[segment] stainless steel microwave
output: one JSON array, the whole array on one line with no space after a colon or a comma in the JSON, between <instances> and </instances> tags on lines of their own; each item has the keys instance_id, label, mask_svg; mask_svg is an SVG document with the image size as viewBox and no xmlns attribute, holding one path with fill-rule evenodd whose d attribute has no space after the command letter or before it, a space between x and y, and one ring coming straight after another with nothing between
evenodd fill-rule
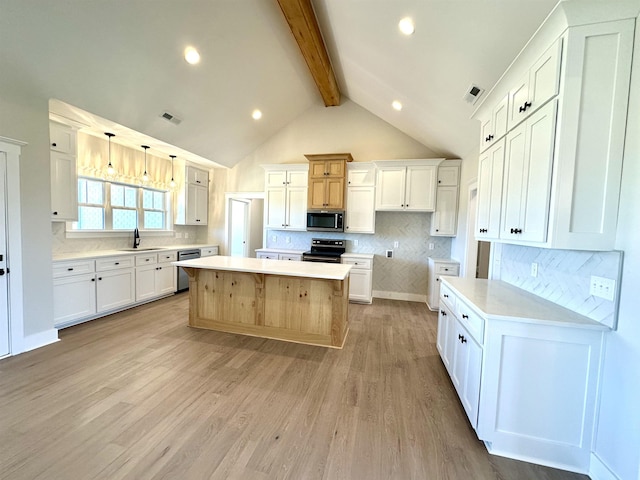
<instances>
[{"instance_id":1,"label":"stainless steel microwave","mask_svg":"<svg viewBox=\"0 0 640 480\"><path fill-rule=\"evenodd\" d=\"M307 231L326 232L344 232L344 211L338 211L328 212L326 211L309 211L307 214Z\"/></svg>"}]
</instances>

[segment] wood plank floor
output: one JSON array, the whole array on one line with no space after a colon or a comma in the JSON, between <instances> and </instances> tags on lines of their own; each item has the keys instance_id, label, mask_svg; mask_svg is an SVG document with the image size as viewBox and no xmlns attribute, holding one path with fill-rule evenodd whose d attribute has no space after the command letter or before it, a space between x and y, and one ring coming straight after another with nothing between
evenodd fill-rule
<instances>
[{"instance_id":1,"label":"wood plank floor","mask_svg":"<svg viewBox=\"0 0 640 480\"><path fill-rule=\"evenodd\" d=\"M350 304L350 332L343 351L187 328L188 298L183 294L61 331L61 343L0 361L0 479L137 479L348 479L352 480L401 479L588 479L583 476L489 455L471 428L435 348L437 318L423 304L376 299L371 306Z\"/></svg>"}]
</instances>

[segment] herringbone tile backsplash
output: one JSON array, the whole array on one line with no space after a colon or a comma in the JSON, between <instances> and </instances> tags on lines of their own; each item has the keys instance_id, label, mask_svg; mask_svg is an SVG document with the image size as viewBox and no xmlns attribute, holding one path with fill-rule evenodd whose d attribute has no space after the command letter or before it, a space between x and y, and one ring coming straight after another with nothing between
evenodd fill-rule
<instances>
[{"instance_id":1,"label":"herringbone tile backsplash","mask_svg":"<svg viewBox=\"0 0 640 480\"><path fill-rule=\"evenodd\" d=\"M622 263L622 252L599 252L545 249L504 244L502 248L500 275L502 280L592 319L610 325L615 325L615 317L617 313L617 294L614 302L590 295L590 280L592 275L616 280L616 286L619 286ZM534 261L538 266L537 277L531 276L531 265Z\"/></svg>"},{"instance_id":2,"label":"herringbone tile backsplash","mask_svg":"<svg viewBox=\"0 0 640 480\"><path fill-rule=\"evenodd\" d=\"M441 258L449 258L451 250L451 239L444 237L430 237L429 232L432 214L411 212L376 212L376 231L375 235L367 234L267 231L267 248L275 248L309 250L312 238L343 238L347 240L347 252L374 254L373 289L379 291L427 295L427 258L431 256ZM394 250L394 256L391 260L384 256L387 249ZM429 243L433 243L434 249L428 250ZM398 241L399 247L394 249L394 241ZM274 243L272 239L274 235L278 238ZM286 237L290 237L290 243L286 243ZM358 245L354 245L354 240L358 240Z\"/></svg>"}]
</instances>

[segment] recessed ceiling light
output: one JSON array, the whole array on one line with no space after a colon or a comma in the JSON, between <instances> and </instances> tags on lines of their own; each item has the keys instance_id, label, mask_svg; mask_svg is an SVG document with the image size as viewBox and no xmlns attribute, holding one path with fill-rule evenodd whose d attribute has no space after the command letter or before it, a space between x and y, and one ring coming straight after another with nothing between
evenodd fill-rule
<instances>
[{"instance_id":1,"label":"recessed ceiling light","mask_svg":"<svg viewBox=\"0 0 640 480\"><path fill-rule=\"evenodd\" d=\"M414 33L415 29L414 23L412 19L410 17L406 17L399 21L398 26L401 32L406 35L410 35Z\"/></svg>"},{"instance_id":2,"label":"recessed ceiling light","mask_svg":"<svg viewBox=\"0 0 640 480\"><path fill-rule=\"evenodd\" d=\"M262 113L260 110L256 109L252 112L252 117L253 119L258 120L262 118Z\"/></svg>"},{"instance_id":3,"label":"recessed ceiling light","mask_svg":"<svg viewBox=\"0 0 640 480\"><path fill-rule=\"evenodd\" d=\"M188 63L193 65L199 63L200 59L200 55L198 51L193 47L187 47L185 50L184 55L185 59Z\"/></svg>"},{"instance_id":4,"label":"recessed ceiling light","mask_svg":"<svg viewBox=\"0 0 640 480\"><path fill-rule=\"evenodd\" d=\"M397 111L401 111L403 107L402 103L396 100L392 102L392 107Z\"/></svg>"}]
</instances>

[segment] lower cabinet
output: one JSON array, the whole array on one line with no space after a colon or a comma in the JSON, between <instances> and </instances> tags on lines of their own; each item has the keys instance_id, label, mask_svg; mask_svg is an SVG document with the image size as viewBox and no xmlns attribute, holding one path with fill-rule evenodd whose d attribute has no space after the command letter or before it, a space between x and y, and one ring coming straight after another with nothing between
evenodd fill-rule
<instances>
[{"instance_id":1,"label":"lower cabinet","mask_svg":"<svg viewBox=\"0 0 640 480\"><path fill-rule=\"evenodd\" d=\"M169 263L177 260L177 252L171 252L167 253L163 252L162 254L140 255L136 256L136 276L135 301L139 302L165 295L170 294L175 292L177 287L176 282L177 277L176 268Z\"/></svg>"},{"instance_id":2,"label":"lower cabinet","mask_svg":"<svg viewBox=\"0 0 640 480\"><path fill-rule=\"evenodd\" d=\"M54 305L53 313L54 319L55 326L66 324L82 318L88 317L96 313L96 286L94 273L74 275L53 279Z\"/></svg>"},{"instance_id":3,"label":"lower cabinet","mask_svg":"<svg viewBox=\"0 0 640 480\"><path fill-rule=\"evenodd\" d=\"M290 261L302 261L302 255L303 251L291 250L262 249L258 249L256 252L256 258L263 259L270 259Z\"/></svg>"},{"instance_id":4,"label":"lower cabinet","mask_svg":"<svg viewBox=\"0 0 640 480\"><path fill-rule=\"evenodd\" d=\"M135 302L135 273L132 267L96 273L96 313L103 313L121 308L129 305Z\"/></svg>"},{"instance_id":5,"label":"lower cabinet","mask_svg":"<svg viewBox=\"0 0 640 480\"><path fill-rule=\"evenodd\" d=\"M441 259L430 257L428 259L428 279L427 302L428 308L433 311L438 310L439 306L439 300L441 287L440 285L442 276L459 276L460 263L451 259Z\"/></svg>"},{"instance_id":6,"label":"lower cabinet","mask_svg":"<svg viewBox=\"0 0 640 480\"><path fill-rule=\"evenodd\" d=\"M365 254L343 254L341 258L341 263L353 265L350 272L349 289L349 300L354 302L365 303L372 303L372 275L373 255Z\"/></svg>"}]
</instances>

